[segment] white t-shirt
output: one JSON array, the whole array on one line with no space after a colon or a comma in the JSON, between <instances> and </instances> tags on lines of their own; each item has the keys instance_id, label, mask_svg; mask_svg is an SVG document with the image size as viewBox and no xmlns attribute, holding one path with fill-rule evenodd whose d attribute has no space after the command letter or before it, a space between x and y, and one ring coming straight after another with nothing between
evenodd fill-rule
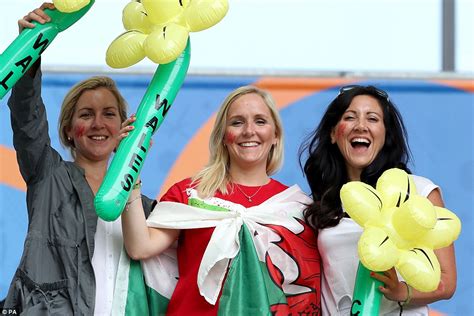
<instances>
[{"instance_id":1,"label":"white t-shirt","mask_svg":"<svg viewBox=\"0 0 474 316\"><path fill-rule=\"evenodd\" d=\"M318 236L318 248L320 252L322 261L321 307L323 316L350 315L352 299L359 260L357 249L357 244L363 230L356 222L349 218L342 218L340 222L337 226L329 228L321 229ZM438 187L428 179L418 176L413 175L414 182L419 195L427 197L429 193ZM400 315L400 310L397 302L388 300L383 296L380 306L380 315ZM408 305L403 307L403 315L428 315L428 306L412 306Z\"/></svg>"},{"instance_id":2,"label":"white t-shirt","mask_svg":"<svg viewBox=\"0 0 474 316\"><path fill-rule=\"evenodd\" d=\"M92 264L95 276L96 286L96 290L94 316L111 316L112 304L119 259L120 254L123 247L123 237L122 233L121 216L118 219L112 222L105 221L99 218L97 223L97 227L95 235L95 248L92 260Z\"/></svg>"}]
</instances>

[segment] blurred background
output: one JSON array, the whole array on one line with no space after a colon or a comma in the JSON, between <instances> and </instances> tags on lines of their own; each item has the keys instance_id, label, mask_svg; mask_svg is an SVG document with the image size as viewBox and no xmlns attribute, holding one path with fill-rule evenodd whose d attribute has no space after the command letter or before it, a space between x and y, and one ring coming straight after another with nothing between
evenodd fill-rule
<instances>
[{"instance_id":1,"label":"blurred background","mask_svg":"<svg viewBox=\"0 0 474 316\"><path fill-rule=\"evenodd\" d=\"M286 135L284 168L274 177L288 185L296 183L309 192L298 163L297 151L304 138L318 123L327 105L335 97L340 86L347 84L373 84L387 91L403 115L409 134L409 142L414 158L411 167L413 173L428 177L441 186L446 206L461 218L464 229L455 244L458 270L458 286L454 298L431 305L433 315L473 315L471 301L474 296L474 278L471 268L473 262L474 148L473 113L474 101L474 0L229 0L229 12L219 24L207 30L191 34L191 63L186 80L163 124L154 136L154 144L142 172L145 194L158 198L175 181L191 175L208 161L207 141L216 111L226 95L238 86L252 83L273 93L282 114ZM107 74L116 80L130 107L130 113L135 112L158 65L146 60L123 70L112 69L105 64L105 53L109 44L124 31L121 21L123 7L129 2L122 0L97 0L89 12L73 26L59 35L42 55L44 75L43 97L47 107L52 145L68 159L68 155L58 143L57 122L60 105L65 94L76 82L95 74ZM12 142L7 94L0 103L0 167L0 300L4 297L21 255L27 224L25 185L19 174ZM0 1L0 52L4 50L18 35L17 20L42 3L34 0Z\"/></svg>"}]
</instances>

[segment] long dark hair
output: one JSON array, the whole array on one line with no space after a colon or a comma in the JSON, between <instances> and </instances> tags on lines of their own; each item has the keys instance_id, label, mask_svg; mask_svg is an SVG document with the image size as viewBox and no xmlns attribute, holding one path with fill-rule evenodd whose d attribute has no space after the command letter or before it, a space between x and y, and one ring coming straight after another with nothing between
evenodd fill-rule
<instances>
[{"instance_id":1,"label":"long dark hair","mask_svg":"<svg viewBox=\"0 0 474 316\"><path fill-rule=\"evenodd\" d=\"M386 92L373 86L349 86L341 88L338 96L330 103L317 128L310 134L306 138L299 150L299 160L311 190L313 202L305 212L305 220L316 229L336 226L343 216L343 212L339 195L341 187L349 181L346 169L345 161L337 145L331 143L331 132L356 96L361 95L368 95L377 99L383 111L383 120L386 132L384 145L373 162L362 171L360 180L370 185L375 186L377 180L384 171L390 168L399 168L410 173L407 165L411 155L408 143L408 136L401 115L389 98ZM307 159L303 166L303 160L307 155Z\"/></svg>"}]
</instances>

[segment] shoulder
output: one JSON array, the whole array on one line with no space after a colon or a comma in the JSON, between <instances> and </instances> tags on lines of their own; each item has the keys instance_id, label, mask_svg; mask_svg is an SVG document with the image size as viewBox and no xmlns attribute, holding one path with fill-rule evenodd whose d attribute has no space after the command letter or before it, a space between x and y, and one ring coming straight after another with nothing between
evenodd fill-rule
<instances>
[{"instance_id":1,"label":"shoulder","mask_svg":"<svg viewBox=\"0 0 474 316\"><path fill-rule=\"evenodd\" d=\"M272 178L271 179L269 185L272 188L278 191L283 191L288 188L288 186L280 182L279 181Z\"/></svg>"},{"instance_id":2,"label":"shoulder","mask_svg":"<svg viewBox=\"0 0 474 316\"><path fill-rule=\"evenodd\" d=\"M434 190L439 188L439 186L434 183L429 179L428 178L416 175L411 175L414 181L416 188L417 191L419 195L426 197Z\"/></svg>"},{"instance_id":3,"label":"shoulder","mask_svg":"<svg viewBox=\"0 0 474 316\"><path fill-rule=\"evenodd\" d=\"M186 178L182 180L175 183L172 187L177 187L186 188L190 187L192 183L192 179L190 178Z\"/></svg>"},{"instance_id":4,"label":"shoulder","mask_svg":"<svg viewBox=\"0 0 474 316\"><path fill-rule=\"evenodd\" d=\"M187 203L187 189L195 185L192 182L191 178L186 178L172 185L167 191L161 198L160 201L171 201L176 202Z\"/></svg>"}]
</instances>

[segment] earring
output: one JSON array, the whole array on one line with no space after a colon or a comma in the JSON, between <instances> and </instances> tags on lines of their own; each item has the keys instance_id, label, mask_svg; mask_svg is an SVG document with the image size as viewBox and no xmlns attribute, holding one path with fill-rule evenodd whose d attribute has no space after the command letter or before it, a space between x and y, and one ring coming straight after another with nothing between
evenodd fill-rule
<instances>
[{"instance_id":1,"label":"earring","mask_svg":"<svg viewBox=\"0 0 474 316\"><path fill-rule=\"evenodd\" d=\"M68 135L67 139L70 143L72 140L73 139L69 136Z\"/></svg>"}]
</instances>

